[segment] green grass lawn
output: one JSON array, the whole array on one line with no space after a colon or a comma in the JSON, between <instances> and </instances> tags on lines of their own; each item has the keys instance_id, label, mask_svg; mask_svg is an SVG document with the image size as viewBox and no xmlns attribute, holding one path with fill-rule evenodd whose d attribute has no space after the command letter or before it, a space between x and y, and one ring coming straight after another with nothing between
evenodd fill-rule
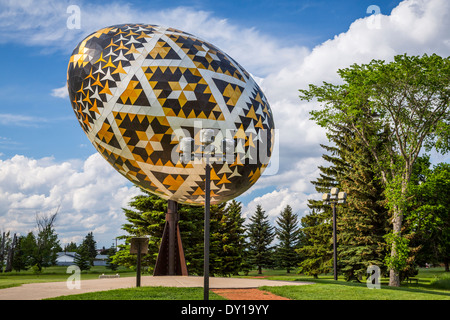
<instances>
[{"instance_id":1,"label":"green grass lawn","mask_svg":"<svg viewBox=\"0 0 450 320\"><path fill-rule=\"evenodd\" d=\"M337 282L337 284L330 282L328 283L320 282L313 285L297 286L267 287L261 287L261 289L269 291L275 294L289 298L293 300L450 300L450 292L431 290L404 288L393 288L386 286L382 286L381 289L369 289L363 284Z\"/></svg>"},{"instance_id":2,"label":"green grass lawn","mask_svg":"<svg viewBox=\"0 0 450 320\"><path fill-rule=\"evenodd\" d=\"M283 270L266 270L261 276L255 272L249 273L249 277L264 276L268 279L275 280L301 281L314 282L314 285L273 287L262 287L261 289L295 300L450 300L450 274L445 272L443 268L432 268L426 269L424 268L419 270L419 274L414 278L418 278L418 283L411 283L403 282L400 288L388 287L389 278L381 278L381 289L368 289L364 280L360 283L354 282L347 282L341 277L336 282L331 274L321 276L317 279L310 277L293 273L288 274Z\"/></svg>"},{"instance_id":3,"label":"green grass lawn","mask_svg":"<svg viewBox=\"0 0 450 320\"><path fill-rule=\"evenodd\" d=\"M41 273L35 273L31 270L17 272L15 271L7 273L0 273L0 289L16 286L27 283L46 282L66 281L71 274L72 273L66 273L67 267L61 266L54 266L52 267L44 268ZM135 272L127 268L121 267L116 271L112 271L103 266L94 266L88 271L81 272L81 279L98 279L99 275L104 274L114 274L119 273L121 277L137 276Z\"/></svg>"},{"instance_id":4,"label":"green grass lawn","mask_svg":"<svg viewBox=\"0 0 450 320\"><path fill-rule=\"evenodd\" d=\"M203 288L200 287L190 288L160 287L141 287L137 288L130 288L96 292L75 295L71 295L47 299L44 300L203 300ZM210 291L209 298L211 300L226 300L226 299Z\"/></svg>"},{"instance_id":5,"label":"green grass lawn","mask_svg":"<svg viewBox=\"0 0 450 320\"><path fill-rule=\"evenodd\" d=\"M239 277L255 277L263 276L267 279L274 280L314 282L310 285L298 286L266 287L260 288L294 300L435 300L450 300L450 274L445 272L442 268L432 268L428 269L420 269L417 278L419 279L418 283L408 283L404 282L400 288L394 288L387 286L388 278L381 278L381 289L368 289L364 281L360 283L352 282L346 282L342 277L335 282L331 274L321 276L317 279L292 272L288 274L285 270L264 270L262 275L252 272L245 276ZM101 292L81 294L55 298L56 299L109 300L138 300L142 299L155 300L203 300L203 288L142 287L140 288L120 289ZM39 282L66 281L70 274L66 274L66 267L49 267L39 274L35 274L31 271L0 273L0 289L26 283ZM135 272L125 268L121 268L117 271L111 271L103 267L93 267L90 271L81 273L82 279L97 279L100 274L114 274L119 273L121 277L135 277ZM223 298L211 292L210 296L211 300Z\"/></svg>"}]
</instances>

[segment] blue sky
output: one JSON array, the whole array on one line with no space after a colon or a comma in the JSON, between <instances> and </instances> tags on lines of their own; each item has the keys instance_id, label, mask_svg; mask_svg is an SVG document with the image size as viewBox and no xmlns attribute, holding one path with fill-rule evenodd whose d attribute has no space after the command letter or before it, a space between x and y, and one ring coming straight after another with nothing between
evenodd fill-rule
<instances>
[{"instance_id":1,"label":"blue sky","mask_svg":"<svg viewBox=\"0 0 450 320\"><path fill-rule=\"evenodd\" d=\"M87 34L95 30L83 26L87 23L83 18L83 4L75 1L70 3L79 3L81 10L81 32L73 31L78 35L71 41L64 42L63 46L45 42L41 44L20 39L20 33L13 39L0 43L2 62L2 74L7 75L0 78L0 95L3 102L0 113L10 115L0 120L0 151L3 157L11 157L18 153L34 158L52 156L59 161L74 158L84 158L90 155L94 150L87 139L79 132L78 124L74 121L68 101L62 101L48 94L54 89L64 85L68 58L75 45ZM127 3L130 8L143 8L143 10L166 10L172 8L189 6L189 9L207 11L219 19L226 19L232 24L246 28L254 28L263 34L280 39L287 45L299 45L311 48L347 30L350 24L356 19L368 16L366 12L372 1L258 1L254 0L234 1L193 1L189 5L184 1L138 1ZM381 13L389 13L400 1L377 1ZM21 28L21 21L16 21L17 24L7 28ZM62 18L70 16L63 11L59 13ZM101 1L89 2L101 7ZM259 76L258 68L250 71Z\"/></svg>"},{"instance_id":2,"label":"blue sky","mask_svg":"<svg viewBox=\"0 0 450 320\"><path fill-rule=\"evenodd\" d=\"M363 0L341 1L270 1L266 0L220 1L207 0L189 1L132 1L128 2L76 1L0 1L0 49L2 66L0 84L0 229L24 233L32 230L36 213L52 212L60 205L60 212L56 227L62 243L73 241L79 242L91 230L100 245L110 246L112 237L122 234L120 227L124 222L121 210L138 191L100 158L78 124L64 90L68 60L73 49L87 34L109 25L130 22L141 22L167 25L195 34L216 45L242 64L257 79L267 96L274 112L276 126L280 129L279 169L276 174L262 177L253 188L240 197L247 216L259 202L273 221L284 205L289 204L302 216L307 212L307 198L318 197L310 182L318 175L317 165L322 163L320 143L326 142L323 131L308 120L308 112L316 106L298 101L297 90L324 80L337 82L336 70L355 62L363 63L375 58L390 60L396 54L438 53L447 57L450 53L449 3L444 0L367 1ZM74 4L80 7L81 29L68 29L66 22L70 15L66 11L67 7ZM366 12L370 5L376 5L380 12L378 17ZM440 156L437 161L447 161L448 157Z\"/></svg>"}]
</instances>

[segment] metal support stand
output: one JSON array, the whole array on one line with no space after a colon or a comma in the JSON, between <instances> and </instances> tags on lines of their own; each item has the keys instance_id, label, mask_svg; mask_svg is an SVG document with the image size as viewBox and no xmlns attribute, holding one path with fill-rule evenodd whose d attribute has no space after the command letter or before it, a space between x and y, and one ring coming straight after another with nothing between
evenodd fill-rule
<instances>
[{"instance_id":1,"label":"metal support stand","mask_svg":"<svg viewBox=\"0 0 450 320\"><path fill-rule=\"evenodd\" d=\"M174 275L180 275L187 276L188 274L180 233L178 222L179 220L179 215L177 211L177 201L168 200L168 211L165 216L166 221L157 259L153 276Z\"/></svg>"}]
</instances>

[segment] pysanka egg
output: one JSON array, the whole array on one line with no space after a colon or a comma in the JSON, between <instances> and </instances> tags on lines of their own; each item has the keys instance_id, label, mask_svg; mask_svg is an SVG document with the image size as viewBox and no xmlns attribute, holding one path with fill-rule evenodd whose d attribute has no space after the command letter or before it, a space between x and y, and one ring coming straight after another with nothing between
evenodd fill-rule
<instances>
[{"instance_id":1,"label":"pysanka egg","mask_svg":"<svg viewBox=\"0 0 450 320\"><path fill-rule=\"evenodd\" d=\"M218 203L238 197L256 182L268 164L273 149L274 133L274 121L270 107L261 89L244 68L217 47L190 34L176 29L146 24L125 24L104 28L86 37L73 51L68 67L67 80L71 104L80 124L97 151L119 172L138 186L165 199L187 204L200 205L204 203L206 149L214 147L215 151L208 159L211 166L211 204ZM184 158L180 156L180 141L190 137L193 143L192 154ZM212 129L214 138L208 148L200 138L201 129ZM225 139L233 141L231 155L223 156Z\"/></svg>"}]
</instances>

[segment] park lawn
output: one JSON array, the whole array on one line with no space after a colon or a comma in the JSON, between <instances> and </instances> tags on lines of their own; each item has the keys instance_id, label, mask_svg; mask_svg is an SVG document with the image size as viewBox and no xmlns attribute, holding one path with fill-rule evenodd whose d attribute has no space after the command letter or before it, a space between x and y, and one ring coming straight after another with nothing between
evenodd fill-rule
<instances>
[{"instance_id":1,"label":"park lawn","mask_svg":"<svg viewBox=\"0 0 450 320\"><path fill-rule=\"evenodd\" d=\"M323 282L318 282L310 285L294 286L286 286L272 287L266 286L259 288L293 300L450 300L450 292L441 290L429 290L405 288L392 288L384 286L380 289L369 289L363 284L350 283L339 281L336 283L331 283ZM57 297L48 300L203 300L203 288L182 288L160 287L141 287L139 288L133 288L121 289ZM224 300L226 299L210 291L210 300Z\"/></svg>"},{"instance_id":2,"label":"park lawn","mask_svg":"<svg viewBox=\"0 0 450 320\"><path fill-rule=\"evenodd\" d=\"M66 273L67 267L65 266L54 266L52 267L44 268L41 273L36 273L31 270L22 271L18 272L16 271L5 273L0 273L0 289L17 286L28 283L49 282L67 281L67 279L72 273ZM135 272L127 268L121 267L116 271L112 271L103 266L94 266L88 271L81 272L81 277L83 280L88 279L98 279L99 275L104 274L114 274L119 273L121 277L137 276Z\"/></svg>"},{"instance_id":3,"label":"park lawn","mask_svg":"<svg viewBox=\"0 0 450 320\"><path fill-rule=\"evenodd\" d=\"M421 269L416 277L420 280L416 283L408 283L404 282L400 288L392 288L387 285L389 279L381 278L381 289L368 289L365 283L347 282L340 278L334 282L332 275L322 275L317 279L303 275L296 274L293 270L290 274L283 270L264 270L262 276L253 271L244 277L263 277L270 280L301 281L311 282L314 284L299 286L267 287L260 288L294 300L412 300L450 300L450 274L444 272L443 268L432 268L428 269ZM63 299L102 300L137 300L141 299L154 300L203 300L203 288L142 287L138 288L122 289L53 298L57 300ZM35 274L30 271L13 272L0 274L0 289L25 283L42 282L66 281L68 276L66 267L51 267L45 269L41 274ZM97 279L100 274L114 274L119 273L121 277L128 276L136 276L135 272L125 268L114 271L109 270L104 267L93 267L90 271L82 273L82 279ZM223 298L211 292L211 299L221 299Z\"/></svg>"},{"instance_id":4,"label":"park lawn","mask_svg":"<svg viewBox=\"0 0 450 320\"><path fill-rule=\"evenodd\" d=\"M175 287L141 287L137 288L131 288L119 289L73 295L69 295L46 299L44 300L203 300L203 288L199 287L188 288L182 287L183 288ZM211 300L226 300L226 299L210 291L209 298Z\"/></svg>"},{"instance_id":5,"label":"park lawn","mask_svg":"<svg viewBox=\"0 0 450 320\"><path fill-rule=\"evenodd\" d=\"M268 291L277 295L283 296L293 300L450 300L450 292L441 290L429 290L405 288L393 288L382 285L380 289L368 289L365 284L345 283L339 281L337 284L327 283L316 283L311 285L295 286L267 287L261 287L260 289Z\"/></svg>"},{"instance_id":6,"label":"park lawn","mask_svg":"<svg viewBox=\"0 0 450 320\"><path fill-rule=\"evenodd\" d=\"M445 272L443 268L420 268L417 277L418 283L413 282L411 283L403 282L400 288L388 287L389 278L381 278L381 289L368 289L364 280L360 283L346 281L340 276L336 282L331 274L319 276L317 279L303 275L299 275L292 272L289 274L282 270L265 270L262 275L254 273L249 273L248 277L259 277L263 276L267 279L274 280L314 282L314 285L277 287L262 287L261 289L295 300L450 300L450 274Z\"/></svg>"}]
</instances>

